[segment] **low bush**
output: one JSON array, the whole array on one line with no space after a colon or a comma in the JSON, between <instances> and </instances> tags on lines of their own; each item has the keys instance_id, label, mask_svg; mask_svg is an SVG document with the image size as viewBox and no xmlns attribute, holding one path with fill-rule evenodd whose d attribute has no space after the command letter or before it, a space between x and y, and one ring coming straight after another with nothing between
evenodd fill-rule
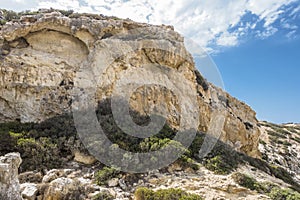
<instances>
[{"instance_id":1,"label":"low bush","mask_svg":"<svg viewBox=\"0 0 300 200\"><path fill-rule=\"evenodd\" d=\"M104 167L104 168L100 170L95 174L95 178L96 184L101 185L106 185L108 181L109 180L113 178L114 178L120 174L121 173L117 170L113 168L108 167Z\"/></svg>"},{"instance_id":2,"label":"low bush","mask_svg":"<svg viewBox=\"0 0 300 200\"><path fill-rule=\"evenodd\" d=\"M244 174L237 172L232 175L232 177L236 183L251 190L255 190L258 192L262 194L266 194L268 196L273 200L296 200L300 199L300 194L297 192L291 189L280 188L280 187L274 184L267 182L265 182L261 183L255 180L254 178Z\"/></svg>"},{"instance_id":3,"label":"low bush","mask_svg":"<svg viewBox=\"0 0 300 200\"><path fill-rule=\"evenodd\" d=\"M115 198L108 192L105 191L101 192L96 195L91 199L93 200L114 200Z\"/></svg>"},{"instance_id":4,"label":"low bush","mask_svg":"<svg viewBox=\"0 0 300 200\"><path fill-rule=\"evenodd\" d=\"M241 157L240 157L238 152L233 151L232 148L225 144L222 144L222 142L218 142L215 146L213 150L205 157L203 161L203 165L208 169L212 171L217 174L228 174L232 172L237 168L239 164L244 162Z\"/></svg>"},{"instance_id":5,"label":"low bush","mask_svg":"<svg viewBox=\"0 0 300 200\"><path fill-rule=\"evenodd\" d=\"M156 191L151 190L147 188L138 188L135 192L135 194L134 195L136 200L202 200L202 198L198 195L194 194L190 194L180 189L172 189L174 188L168 189L163 189Z\"/></svg>"},{"instance_id":6,"label":"low bush","mask_svg":"<svg viewBox=\"0 0 300 200\"><path fill-rule=\"evenodd\" d=\"M251 190L256 190L260 188L260 186L258 182L253 178L245 174L244 174L237 172L233 174L232 173L232 177L236 183L237 183L241 186L245 187Z\"/></svg>"},{"instance_id":7,"label":"low bush","mask_svg":"<svg viewBox=\"0 0 300 200\"><path fill-rule=\"evenodd\" d=\"M299 193L294 191L290 189L282 189L278 187L274 187L269 194L269 197L270 195L271 199L276 200L298 200L300 199L300 195Z\"/></svg>"}]
</instances>

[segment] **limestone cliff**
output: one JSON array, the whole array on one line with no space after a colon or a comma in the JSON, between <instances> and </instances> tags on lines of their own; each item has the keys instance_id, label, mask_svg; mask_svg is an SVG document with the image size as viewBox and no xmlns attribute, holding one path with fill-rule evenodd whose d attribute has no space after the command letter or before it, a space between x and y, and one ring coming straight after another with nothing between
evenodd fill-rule
<instances>
[{"instance_id":1,"label":"limestone cliff","mask_svg":"<svg viewBox=\"0 0 300 200\"><path fill-rule=\"evenodd\" d=\"M155 26L112 17L107 17L100 15L74 14L66 16L58 12L41 12L35 15L25 15L16 20L10 21L0 27L0 46L1 52L0 75L0 122L10 121L37 122L71 111L72 99L72 90L76 84L77 72L82 70L84 66L89 66L98 72L97 68L104 61L100 59L108 45L112 45L111 50L113 60L101 74L95 74L102 78L97 80L96 100L100 101L110 98L118 80L126 78L128 74L140 80L148 79L151 73L156 73L166 79L171 79L173 75L171 69L182 75L187 80L180 85L181 80L176 80L180 88L185 88L197 94L197 102L199 110L199 131L204 132L209 131L209 125L214 115L221 114L225 117L225 122L221 128L222 132L221 139L238 150L246 153L251 156L259 157L258 144L260 132L257 126L256 114L250 107L234 98L220 89L205 81L195 67L192 56L187 51L184 46L184 39L169 26ZM178 127L182 109L175 94L166 88L155 85L138 88L132 95L130 101L132 108L142 114L150 113L155 106L165 103L168 114L168 120L173 127ZM90 83L90 74L83 74L79 77ZM163 66L167 67L157 67L147 68L147 64ZM158 40L166 46L159 46L154 42Z\"/></svg>"}]
</instances>

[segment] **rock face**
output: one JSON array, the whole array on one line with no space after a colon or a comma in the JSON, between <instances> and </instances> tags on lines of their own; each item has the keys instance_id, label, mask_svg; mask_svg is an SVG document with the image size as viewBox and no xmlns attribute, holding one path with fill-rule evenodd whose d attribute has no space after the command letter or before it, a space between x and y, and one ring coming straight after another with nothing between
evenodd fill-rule
<instances>
[{"instance_id":1,"label":"rock face","mask_svg":"<svg viewBox=\"0 0 300 200\"><path fill-rule=\"evenodd\" d=\"M0 199L11 200L22 200L20 191L20 187L18 177L18 169L22 161L19 153L9 153L11 154L7 154L4 156L0 157Z\"/></svg>"},{"instance_id":2,"label":"rock face","mask_svg":"<svg viewBox=\"0 0 300 200\"><path fill-rule=\"evenodd\" d=\"M72 92L79 79L83 87L91 87L91 82L97 86L95 93L96 103L111 97L120 79L128 83L132 80L146 83L150 77L154 77L166 84L172 79L181 90L183 95L189 92L197 95L195 101L199 110L197 118L199 122L198 131L205 132L210 132L210 127L215 115L221 114L224 118L224 124L220 126L222 140L250 156L259 157L258 140L260 133L254 111L247 105L239 101L220 89L206 82L195 68L192 57L184 47L183 38L169 26L154 26L131 21L106 17L99 15L82 15L74 14L67 17L58 12L48 12L35 15L25 16L13 22L8 22L1 27L0 36L1 61L0 66L0 121L5 122L18 120L22 122L38 122L71 111L72 100ZM180 125L180 115L184 109L193 109L181 107L178 96L169 88L150 84L135 89L130 98L130 106L141 114L150 113L158 107L164 106L170 125L177 129ZM181 78L176 78L175 74L179 74ZM186 121L192 122L191 118ZM85 70L91 68L92 71ZM93 75L98 78L93 79Z\"/></svg>"}]
</instances>

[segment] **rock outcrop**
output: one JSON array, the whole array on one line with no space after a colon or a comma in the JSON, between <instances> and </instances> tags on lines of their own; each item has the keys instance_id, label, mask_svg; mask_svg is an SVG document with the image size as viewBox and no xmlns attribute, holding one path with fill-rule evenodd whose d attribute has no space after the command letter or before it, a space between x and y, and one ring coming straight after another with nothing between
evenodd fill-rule
<instances>
[{"instance_id":1,"label":"rock outcrop","mask_svg":"<svg viewBox=\"0 0 300 200\"><path fill-rule=\"evenodd\" d=\"M154 76L163 83L167 84L172 79L180 89L183 95L189 92L197 95L195 101L199 110L198 116L199 122L198 131L205 132L210 132L210 125L214 119L213 116L220 114L224 117L224 126L220 125L222 134L221 139L238 150L255 157L259 157L258 142L260 132L257 126L256 114L250 107L234 98L220 89L206 82L196 69L191 55L187 51L184 46L184 39L169 26L156 26L99 15L83 15L73 14L67 17L59 12L46 12L33 15L26 15L17 20L11 21L0 27L0 46L1 52L0 75L0 122L12 121L31 122L37 122L72 111L72 92L79 79L89 87L94 74L96 78L95 82L97 87L95 94L96 103L110 98L120 79L129 82L132 77L135 81L147 83L147 79ZM177 96L171 89L155 85L140 87L130 96L130 106L141 114L150 113L156 109L156 105L164 105L168 114L168 121L172 127L178 128L180 124L180 115L184 109L193 109L181 106ZM181 78L176 78L175 74L179 74ZM92 71L85 70L90 67ZM103 65L108 65L102 70Z\"/></svg>"},{"instance_id":2,"label":"rock outcrop","mask_svg":"<svg viewBox=\"0 0 300 200\"><path fill-rule=\"evenodd\" d=\"M21 194L20 191L20 187L18 177L18 169L22 161L19 153L9 153L11 154L7 154L4 156L0 157L0 199L3 200L22 200Z\"/></svg>"},{"instance_id":3,"label":"rock outcrop","mask_svg":"<svg viewBox=\"0 0 300 200\"><path fill-rule=\"evenodd\" d=\"M300 183L300 166L299 162L300 158L300 145L299 147L300 139L300 126L296 124L287 124L279 125L266 122L260 122L261 136L259 148L262 154L262 158L269 163L280 166L287 170L292 176L296 182Z\"/></svg>"}]
</instances>

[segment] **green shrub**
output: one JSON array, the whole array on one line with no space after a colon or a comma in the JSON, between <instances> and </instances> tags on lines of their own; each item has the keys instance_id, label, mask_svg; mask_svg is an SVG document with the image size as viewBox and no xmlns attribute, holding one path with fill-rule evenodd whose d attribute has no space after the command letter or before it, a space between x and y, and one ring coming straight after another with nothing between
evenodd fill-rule
<instances>
[{"instance_id":1,"label":"green shrub","mask_svg":"<svg viewBox=\"0 0 300 200\"><path fill-rule=\"evenodd\" d=\"M277 127L274 127L273 130L278 133L284 135L291 135L291 133L289 131L285 130L285 127L279 127L281 128Z\"/></svg>"},{"instance_id":2,"label":"green shrub","mask_svg":"<svg viewBox=\"0 0 300 200\"><path fill-rule=\"evenodd\" d=\"M228 174L232 172L236 167L236 164L234 160L228 162L228 161L224 156L218 155L211 158L205 160L204 165L206 168L212 171L217 174Z\"/></svg>"},{"instance_id":3,"label":"green shrub","mask_svg":"<svg viewBox=\"0 0 300 200\"><path fill-rule=\"evenodd\" d=\"M258 191L260 193L268 195L271 199L276 200L296 200L300 199L300 194L297 192L290 189L283 189L272 183L267 182L261 183L257 181L253 178L247 175L237 172L232 175L232 179L233 178L235 182L244 187L249 188L249 189Z\"/></svg>"},{"instance_id":4,"label":"green shrub","mask_svg":"<svg viewBox=\"0 0 300 200\"><path fill-rule=\"evenodd\" d=\"M33 138L20 138L19 140L18 138L17 145L19 146L23 146L24 147L28 145L36 145L37 144L35 139Z\"/></svg>"},{"instance_id":5,"label":"green shrub","mask_svg":"<svg viewBox=\"0 0 300 200\"><path fill-rule=\"evenodd\" d=\"M242 186L247 188L251 190L256 190L261 187L260 186L258 182L253 178L245 174L244 174L237 172L233 174L232 173L232 178L233 178L235 182Z\"/></svg>"},{"instance_id":6,"label":"green shrub","mask_svg":"<svg viewBox=\"0 0 300 200\"><path fill-rule=\"evenodd\" d=\"M283 145L286 146L291 146L292 144L285 140L284 142L283 140Z\"/></svg>"},{"instance_id":7,"label":"green shrub","mask_svg":"<svg viewBox=\"0 0 300 200\"><path fill-rule=\"evenodd\" d=\"M217 174L228 174L235 170L238 166L240 164L244 163L243 154L233 150L230 146L218 140L214 147L208 155L203 159L202 160L202 164L208 169L212 171Z\"/></svg>"},{"instance_id":8,"label":"green shrub","mask_svg":"<svg viewBox=\"0 0 300 200\"><path fill-rule=\"evenodd\" d=\"M76 135L75 127L72 123L71 117L63 115L61 116L52 118L40 123L21 123L17 121L16 122L0 123L0 153L5 154L11 152L20 152L23 161L20 167L20 172L31 170L39 170L47 168L61 168L63 163L62 157L66 157L68 155L72 155L71 151L74 147ZM68 139L73 138L72 141Z\"/></svg>"},{"instance_id":9,"label":"green shrub","mask_svg":"<svg viewBox=\"0 0 300 200\"><path fill-rule=\"evenodd\" d=\"M0 19L0 25L5 25L7 21L3 19Z\"/></svg>"},{"instance_id":10,"label":"green shrub","mask_svg":"<svg viewBox=\"0 0 300 200\"><path fill-rule=\"evenodd\" d=\"M266 145L266 142L261 139L259 139L259 143L265 145Z\"/></svg>"},{"instance_id":11,"label":"green shrub","mask_svg":"<svg viewBox=\"0 0 300 200\"><path fill-rule=\"evenodd\" d=\"M281 133L273 131L267 131L268 134L277 138L281 138L285 139L287 136Z\"/></svg>"},{"instance_id":12,"label":"green shrub","mask_svg":"<svg viewBox=\"0 0 300 200\"><path fill-rule=\"evenodd\" d=\"M299 143L300 143L300 137L296 137L291 139L293 139L293 140Z\"/></svg>"},{"instance_id":13,"label":"green shrub","mask_svg":"<svg viewBox=\"0 0 300 200\"><path fill-rule=\"evenodd\" d=\"M272 198L270 199L277 200L299 200L300 198L300 194L297 192L293 191L290 189L282 189L278 187L274 187L271 191L269 195Z\"/></svg>"},{"instance_id":14,"label":"green shrub","mask_svg":"<svg viewBox=\"0 0 300 200\"><path fill-rule=\"evenodd\" d=\"M60 153L58 147L57 149L57 144L53 143L51 139L46 137L42 137L38 139L30 138L22 138L18 139L17 144L18 150L21 154L23 159L23 162L21 167L22 169L31 170L35 170L38 168L54 168L59 167L61 163L59 154Z\"/></svg>"},{"instance_id":15,"label":"green shrub","mask_svg":"<svg viewBox=\"0 0 300 200\"><path fill-rule=\"evenodd\" d=\"M202 200L202 198L198 195L194 194L190 194L180 189L172 189L174 188L168 189L163 189L156 191L151 190L147 188L138 188L135 192L135 194L134 195L136 200Z\"/></svg>"},{"instance_id":16,"label":"green shrub","mask_svg":"<svg viewBox=\"0 0 300 200\"><path fill-rule=\"evenodd\" d=\"M9 132L10 136L17 139L23 136L25 134L23 133L17 133L10 131Z\"/></svg>"},{"instance_id":17,"label":"green shrub","mask_svg":"<svg viewBox=\"0 0 300 200\"><path fill-rule=\"evenodd\" d=\"M104 167L103 169L98 171L95 176L95 178L96 184L101 185L106 185L108 181L109 180L116 177L116 176L120 174L121 173L117 170L113 168L108 167Z\"/></svg>"},{"instance_id":18,"label":"green shrub","mask_svg":"<svg viewBox=\"0 0 300 200\"><path fill-rule=\"evenodd\" d=\"M166 145L168 145L171 140L172 139L167 138L159 139L161 138L152 137L151 138L147 138L143 140L140 144L140 148L143 152L156 151L160 149Z\"/></svg>"},{"instance_id":19,"label":"green shrub","mask_svg":"<svg viewBox=\"0 0 300 200\"><path fill-rule=\"evenodd\" d=\"M111 200L116 199L108 192L105 191L101 192L96 195L91 199L93 200Z\"/></svg>"},{"instance_id":20,"label":"green shrub","mask_svg":"<svg viewBox=\"0 0 300 200\"><path fill-rule=\"evenodd\" d=\"M286 129L290 132L294 133L298 133L296 129L293 127L286 127Z\"/></svg>"},{"instance_id":21,"label":"green shrub","mask_svg":"<svg viewBox=\"0 0 300 200\"><path fill-rule=\"evenodd\" d=\"M190 168L194 170L199 170L199 164L191 158L185 155L182 155L178 160L178 162L182 168L187 169L185 168Z\"/></svg>"},{"instance_id":22,"label":"green shrub","mask_svg":"<svg viewBox=\"0 0 300 200\"><path fill-rule=\"evenodd\" d=\"M190 154L188 155L189 157L198 158L199 152L199 151L201 148L203 144L205 136L206 135L197 133L196 136L193 141L189 148L189 150Z\"/></svg>"}]
</instances>

